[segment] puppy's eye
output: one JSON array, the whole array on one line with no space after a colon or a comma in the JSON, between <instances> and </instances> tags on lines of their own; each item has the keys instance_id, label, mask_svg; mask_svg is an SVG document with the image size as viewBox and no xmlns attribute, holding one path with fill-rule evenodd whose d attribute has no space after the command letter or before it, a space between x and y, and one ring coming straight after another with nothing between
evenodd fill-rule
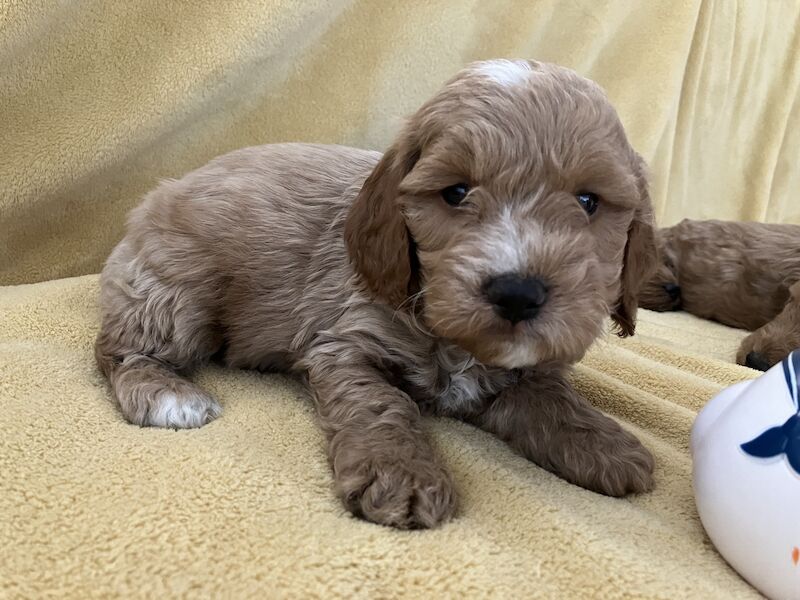
<instances>
[{"instance_id":1,"label":"puppy's eye","mask_svg":"<svg viewBox=\"0 0 800 600\"><path fill-rule=\"evenodd\" d=\"M589 192L581 192L576 195L576 197L579 203L588 215L593 215L597 210L599 203L599 195Z\"/></svg>"},{"instance_id":2,"label":"puppy's eye","mask_svg":"<svg viewBox=\"0 0 800 600\"><path fill-rule=\"evenodd\" d=\"M450 206L457 206L462 202L469 192L469 186L463 183L459 183L443 189L441 192L443 198Z\"/></svg>"}]
</instances>

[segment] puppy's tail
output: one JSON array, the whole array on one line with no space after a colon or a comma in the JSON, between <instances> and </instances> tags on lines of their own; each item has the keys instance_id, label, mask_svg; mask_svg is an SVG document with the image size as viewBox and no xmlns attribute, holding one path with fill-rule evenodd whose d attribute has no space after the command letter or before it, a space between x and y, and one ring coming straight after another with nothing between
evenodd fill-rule
<instances>
[{"instance_id":1,"label":"puppy's tail","mask_svg":"<svg viewBox=\"0 0 800 600\"><path fill-rule=\"evenodd\" d=\"M122 355L110 351L102 332L95 345L95 356L98 365L109 381L122 413L129 422L143 426L174 428L194 428L202 426L217 417L221 412L221 407L213 397L201 388L179 374L163 361L148 355L133 353Z\"/></svg>"}]
</instances>

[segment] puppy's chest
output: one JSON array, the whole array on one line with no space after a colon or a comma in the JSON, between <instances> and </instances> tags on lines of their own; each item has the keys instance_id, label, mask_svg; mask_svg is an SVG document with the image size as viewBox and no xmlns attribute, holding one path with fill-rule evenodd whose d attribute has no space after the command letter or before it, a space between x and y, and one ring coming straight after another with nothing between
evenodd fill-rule
<instances>
[{"instance_id":1,"label":"puppy's chest","mask_svg":"<svg viewBox=\"0 0 800 600\"><path fill-rule=\"evenodd\" d=\"M404 378L407 384L407 392L420 406L422 412L449 415L467 414L480 409L487 399L491 398L510 383L511 374L505 370L489 369L464 352L451 346L437 345L427 359L416 362L404 369Z\"/></svg>"}]
</instances>

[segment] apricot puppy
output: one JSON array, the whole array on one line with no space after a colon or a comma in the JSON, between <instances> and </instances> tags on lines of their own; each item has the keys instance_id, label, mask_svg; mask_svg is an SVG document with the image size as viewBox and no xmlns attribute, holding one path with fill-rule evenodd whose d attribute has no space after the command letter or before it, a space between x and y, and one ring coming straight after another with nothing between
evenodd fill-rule
<instances>
[{"instance_id":1,"label":"apricot puppy","mask_svg":"<svg viewBox=\"0 0 800 600\"><path fill-rule=\"evenodd\" d=\"M451 517L457 502L453 483L420 427L420 412L460 417L498 435L524 456L573 483L612 496L651 488L653 458L637 439L594 408L571 387L564 375L601 333L610 314L623 336L633 334L638 291L654 263L653 220L643 162L628 142L617 115L599 86L564 68L536 62L499 60L473 64L458 74L412 116L385 154L342 147L294 144L270 145L234 151L179 179L161 184L130 215L126 236L113 251L102 274L102 326L95 353L126 419L142 426L197 428L220 415L220 404L186 376L214 355L232 367L287 370L302 374L310 387L324 431L338 495L352 512L374 522L405 528L434 526Z\"/></svg>"}]
</instances>

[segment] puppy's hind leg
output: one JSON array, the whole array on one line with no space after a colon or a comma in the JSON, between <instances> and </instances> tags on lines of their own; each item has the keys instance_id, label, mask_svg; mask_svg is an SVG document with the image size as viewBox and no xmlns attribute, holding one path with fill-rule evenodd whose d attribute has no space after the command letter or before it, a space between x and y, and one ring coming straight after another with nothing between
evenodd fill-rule
<instances>
[{"instance_id":1,"label":"puppy's hind leg","mask_svg":"<svg viewBox=\"0 0 800 600\"><path fill-rule=\"evenodd\" d=\"M205 391L179 374L169 366L158 360L145 355L129 354L113 366L104 368L107 373L115 395L123 414L128 421L137 425L171 428L194 428L202 426L217 417L221 412L221 408L215 399ZM117 360L113 358L109 361L106 355L98 355L98 361L108 363Z\"/></svg>"},{"instance_id":2,"label":"puppy's hind leg","mask_svg":"<svg viewBox=\"0 0 800 600\"><path fill-rule=\"evenodd\" d=\"M131 270L130 265L110 262L101 281L102 326L95 345L95 354L98 365L109 380L117 401L126 420L137 425L174 428L197 428L216 418L222 412L218 402L208 393L181 375L210 357L220 347L220 340L214 329L207 302L201 292L162 282L153 276L137 271L136 276L124 277Z\"/></svg>"}]
</instances>

